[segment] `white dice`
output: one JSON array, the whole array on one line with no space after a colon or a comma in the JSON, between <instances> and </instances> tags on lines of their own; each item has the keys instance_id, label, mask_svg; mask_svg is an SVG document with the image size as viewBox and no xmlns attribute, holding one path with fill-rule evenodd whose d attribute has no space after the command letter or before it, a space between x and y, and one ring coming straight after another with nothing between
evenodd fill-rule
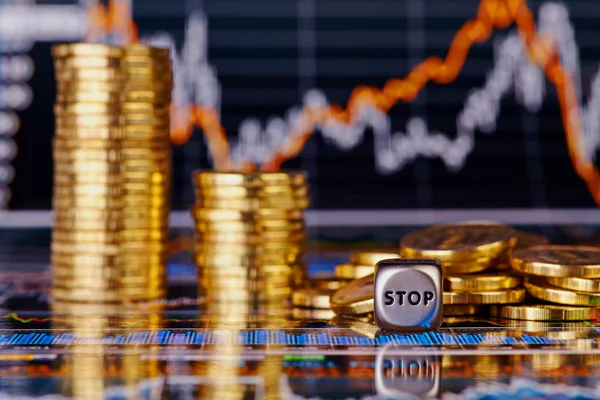
<instances>
[{"instance_id":1,"label":"white dice","mask_svg":"<svg viewBox=\"0 0 600 400\"><path fill-rule=\"evenodd\" d=\"M437 329L441 326L443 316L442 265L439 261L427 259L389 259L378 262L375 267L374 310L375 323L383 330L392 331L421 331Z\"/></svg>"}]
</instances>

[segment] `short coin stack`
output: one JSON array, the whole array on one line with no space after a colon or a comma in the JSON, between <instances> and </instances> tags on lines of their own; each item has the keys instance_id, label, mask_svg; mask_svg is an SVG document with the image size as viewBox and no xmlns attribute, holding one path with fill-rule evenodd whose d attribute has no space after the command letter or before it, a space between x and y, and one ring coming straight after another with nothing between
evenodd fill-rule
<instances>
[{"instance_id":1,"label":"short coin stack","mask_svg":"<svg viewBox=\"0 0 600 400\"><path fill-rule=\"evenodd\" d=\"M301 258L305 246L306 234L303 210L309 206L309 197L306 173L298 172L258 173L235 173L204 171L196 171L193 178L196 194L196 203L191 210L195 226L195 259L198 269L199 285L209 299L207 310L216 313L229 313L237 310L262 309L271 310L286 307L292 291L295 274L303 271Z\"/></svg>"},{"instance_id":2,"label":"short coin stack","mask_svg":"<svg viewBox=\"0 0 600 400\"><path fill-rule=\"evenodd\" d=\"M488 222L473 222L458 224L438 225L408 234L402 239L400 252L404 257L415 258L437 259L443 262L444 282L443 304L444 303L444 316L462 316L484 312L487 305L498 304L521 303L525 297L525 290L520 287L521 281L520 277L509 272L504 272L498 268L504 265L516 242L514 229L506 225Z\"/></svg>"},{"instance_id":3,"label":"short coin stack","mask_svg":"<svg viewBox=\"0 0 600 400\"><path fill-rule=\"evenodd\" d=\"M169 136L172 77L169 50L139 45L123 47L94 44L67 44L53 47L57 82L56 135L54 142L54 197L53 201L55 221L52 243L53 299L64 301L115 302L156 299L165 294L165 265L167 254L169 200L170 196L171 156Z\"/></svg>"},{"instance_id":4,"label":"short coin stack","mask_svg":"<svg viewBox=\"0 0 600 400\"><path fill-rule=\"evenodd\" d=\"M561 245L539 245L513 251L510 261L513 269L525 275L525 288L532 297L545 302L554 304L530 304L520 307L499 307L492 309L492 314L498 317L544 321L549 320L576 321L600 318L600 260L600 249L593 247Z\"/></svg>"}]
</instances>

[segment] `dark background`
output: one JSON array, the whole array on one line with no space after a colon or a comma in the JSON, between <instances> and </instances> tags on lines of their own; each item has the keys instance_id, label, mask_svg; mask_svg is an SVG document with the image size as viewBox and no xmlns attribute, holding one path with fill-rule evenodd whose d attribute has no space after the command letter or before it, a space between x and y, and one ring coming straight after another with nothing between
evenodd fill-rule
<instances>
[{"instance_id":1,"label":"dark background","mask_svg":"<svg viewBox=\"0 0 600 400\"><path fill-rule=\"evenodd\" d=\"M225 0L185 1L165 0L134 0L134 16L142 36L164 31L173 37L178 47L182 47L187 16L194 12L206 14L209 25L209 63L216 69L221 86L222 120L231 138L236 138L240 123L252 116L262 123L272 116L283 116L292 105L301 104L304 93L311 88L320 88L331 102L345 104L353 88L358 85L382 86L390 77L404 77L420 60L432 55L444 57L454 34L466 20L475 17L479 2L475 0ZM546 81L544 102L539 113L530 113L516 101L513 90L503 98L496 128L491 134L475 133L475 147L460 170L450 171L439 158L418 157L393 174L383 174L375 168L373 133L367 130L360 145L350 150L342 150L315 134L300 156L286 163L285 167L306 169L310 174L314 209L534 208L585 208L595 204L584 183L575 173L569 159L554 87ZM35 64L35 72L29 82L34 94L32 105L20 112L21 126L15 137L19 151L13 162L16 171L9 208L15 210L50 209L52 188L51 139L53 135L53 103L55 94L50 43L36 42L29 54ZM494 44L514 31L513 27L495 33L489 42L473 48L461 74L453 84L442 86L430 82L413 104L398 104L390 112L392 130L405 132L407 121L418 116L426 120L430 130L456 136L456 118L471 90L482 86L494 64ZM581 60L583 103L587 104L591 82L598 69L598 32L591 0L565 1L574 29ZM207 148L200 132L196 132L189 143L174 149L174 209L187 209L193 201L190 174L195 168L211 168ZM539 9L549 2L527 1L537 18Z\"/></svg>"}]
</instances>

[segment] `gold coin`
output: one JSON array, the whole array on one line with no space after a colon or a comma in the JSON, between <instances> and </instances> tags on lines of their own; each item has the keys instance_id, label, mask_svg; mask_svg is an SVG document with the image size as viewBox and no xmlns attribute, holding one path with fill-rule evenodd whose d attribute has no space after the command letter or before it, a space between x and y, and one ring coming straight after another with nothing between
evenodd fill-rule
<instances>
[{"instance_id":1,"label":"gold coin","mask_svg":"<svg viewBox=\"0 0 600 400\"><path fill-rule=\"evenodd\" d=\"M123 81L114 81L70 80L62 80L57 82L57 96L66 95L70 93L79 92L94 91L114 94L123 93L127 91L148 91L164 93L171 93L173 85L170 80L157 80L133 81L131 79Z\"/></svg>"},{"instance_id":2,"label":"gold coin","mask_svg":"<svg viewBox=\"0 0 600 400\"><path fill-rule=\"evenodd\" d=\"M134 114L167 115L171 112L168 107L156 107L153 103L130 102L123 102L116 105L101 103L78 103L56 104L54 107L56 113L60 115L79 114L98 114L102 115L121 114L126 114L130 113Z\"/></svg>"},{"instance_id":3,"label":"gold coin","mask_svg":"<svg viewBox=\"0 0 600 400\"><path fill-rule=\"evenodd\" d=\"M350 280L341 280L333 277L326 279L316 279L312 278L305 281L306 286L309 288L313 288L321 291L328 290L336 290L346 285Z\"/></svg>"},{"instance_id":4,"label":"gold coin","mask_svg":"<svg viewBox=\"0 0 600 400\"><path fill-rule=\"evenodd\" d=\"M359 279L374 273L376 267L369 265L364 265L342 264L337 264L335 267L335 274L336 278L341 279Z\"/></svg>"},{"instance_id":5,"label":"gold coin","mask_svg":"<svg viewBox=\"0 0 600 400\"><path fill-rule=\"evenodd\" d=\"M100 128L113 127L125 125L142 125L148 128L165 129L169 129L170 123L170 116L166 115L153 115L149 114L145 115L141 114L135 115L130 114L126 115L122 114L103 115L99 114L90 114L86 115L80 114L60 115L56 114L55 123L57 129L69 129L74 127L83 128Z\"/></svg>"},{"instance_id":6,"label":"gold coin","mask_svg":"<svg viewBox=\"0 0 600 400\"><path fill-rule=\"evenodd\" d=\"M52 48L52 54L54 58L77 57L102 57L119 58L125 56L125 48L118 46L114 46L102 44L88 43L76 43L74 44L66 44L54 45Z\"/></svg>"},{"instance_id":7,"label":"gold coin","mask_svg":"<svg viewBox=\"0 0 600 400\"><path fill-rule=\"evenodd\" d=\"M277 192L272 192L257 190L242 191L228 193L222 190L203 189L202 191L196 190L195 197L197 202L229 200L236 201L244 201L250 199L257 199L261 201L270 201L293 202L298 200L305 201L309 198L309 192L307 188L300 188L284 192L283 191Z\"/></svg>"},{"instance_id":8,"label":"gold coin","mask_svg":"<svg viewBox=\"0 0 600 400\"><path fill-rule=\"evenodd\" d=\"M126 80L126 75L122 68L80 69L64 70L59 67L55 69L55 79L58 81L95 81L104 82L117 81L121 82Z\"/></svg>"},{"instance_id":9,"label":"gold coin","mask_svg":"<svg viewBox=\"0 0 600 400\"><path fill-rule=\"evenodd\" d=\"M156 137L152 139L144 141L138 140L114 139L110 140L100 139L89 139L73 138L57 136L53 139L53 147L62 151L106 151L110 150L128 153L135 152L147 152L149 151L164 152L170 151L171 147L168 135L161 137Z\"/></svg>"},{"instance_id":10,"label":"gold coin","mask_svg":"<svg viewBox=\"0 0 600 400\"><path fill-rule=\"evenodd\" d=\"M493 317L520 320L545 321L577 321L592 320L600 318L600 308L590 307L580 307L560 305L530 304L524 304L522 305L492 306L490 309L490 313Z\"/></svg>"},{"instance_id":11,"label":"gold coin","mask_svg":"<svg viewBox=\"0 0 600 400\"><path fill-rule=\"evenodd\" d=\"M305 227L303 222L288 222L287 225L281 224L266 225L242 224L228 222L218 223L212 223L198 222L194 224L195 232L201 235L204 233L218 233L223 232L242 233L260 235L263 233L278 233L283 236L304 231Z\"/></svg>"},{"instance_id":12,"label":"gold coin","mask_svg":"<svg viewBox=\"0 0 600 400\"><path fill-rule=\"evenodd\" d=\"M468 274L480 272L490 269L494 264L494 260L486 257L482 257L482 258L469 261L445 262L443 264L443 270L445 274L453 275Z\"/></svg>"},{"instance_id":13,"label":"gold coin","mask_svg":"<svg viewBox=\"0 0 600 400\"><path fill-rule=\"evenodd\" d=\"M298 320L329 320L336 315L332 310L326 309L320 309L304 308L294 307L292 310L292 318Z\"/></svg>"},{"instance_id":14,"label":"gold coin","mask_svg":"<svg viewBox=\"0 0 600 400\"><path fill-rule=\"evenodd\" d=\"M378 250L355 251L350 253L350 263L356 265L374 265L378 262L385 259L390 259L397 258L400 256L398 251L393 250L389 249L382 249Z\"/></svg>"},{"instance_id":15,"label":"gold coin","mask_svg":"<svg viewBox=\"0 0 600 400\"><path fill-rule=\"evenodd\" d=\"M543 245L541 246L535 246L514 251L511 258L511 264L514 269L523 273L551 277L567 277L600 278L600 248L580 246L556 245Z\"/></svg>"},{"instance_id":16,"label":"gold coin","mask_svg":"<svg viewBox=\"0 0 600 400\"><path fill-rule=\"evenodd\" d=\"M498 257L505 251L511 247L514 233L511 227L501 224L472 224L437 225L410 233L402 239L400 252L403 257L416 258L428 258L437 259L443 262L467 261L483 257L492 258Z\"/></svg>"},{"instance_id":17,"label":"gold coin","mask_svg":"<svg viewBox=\"0 0 600 400\"><path fill-rule=\"evenodd\" d=\"M252 222L270 220L300 220L304 218L303 211L298 209L287 210L283 209L267 209L265 208L254 211L247 211L220 209L215 209L196 207L191 208L192 217L197 220L202 220L219 222L226 221L248 221Z\"/></svg>"},{"instance_id":18,"label":"gold coin","mask_svg":"<svg viewBox=\"0 0 600 400\"><path fill-rule=\"evenodd\" d=\"M196 207L204 208L225 209L231 209L243 211L254 211L263 208L272 208L285 210L304 209L309 207L310 203L309 199L288 199L284 200L275 198L276 199L266 198L251 198L247 199L196 199Z\"/></svg>"},{"instance_id":19,"label":"gold coin","mask_svg":"<svg viewBox=\"0 0 600 400\"><path fill-rule=\"evenodd\" d=\"M113 290L109 291L103 290L75 289L67 289L56 286L52 286L50 290L51 297L56 300L82 303L99 302L97 301L108 302L119 302L158 299L164 297L166 293L165 289L137 291L134 292L128 291L124 293L119 290Z\"/></svg>"},{"instance_id":20,"label":"gold coin","mask_svg":"<svg viewBox=\"0 0 600 400\"><path fill-rule=\"evenodd\" d=\"M294 270L294 266L280 265L258 265L249 267L242 265L233 265L213 264L199 266L198 271L198 276L214 280L220 279L229 280L237 279L252 280L269 280L273 279L278 280L285 279L285 287L289 286Z\"/></svg>"},{"instance_id":21,"label":"gold coin","mask_svg":"<svg viewBox=\"0 0 600 400\"><path fill-rule=\"evenodd\" d=\"M250 246L243 244L216 242L211 242L200 240L196 240L195 244L196 254L214 255L218 254L234 256L263 257L267 257L285 255L285 256L298 255L305 250L305 244L287 241L281 242L269 241Z\"/></svg>"},{"instance_id":22,"label":"gold coin","mask_svg":"<svg viewBox=\"0 0 600 400\"><path fill-rule=\"evenodd\" d=\"M515 250L529 247L541 245L545 245L549 244L548 238L542 235L528 232L516 231L515 234L516 242L515 246Z\"/></svg>"},{"instance_id":23,"label":"gold coin","mask_svg":"<svg viewBox=\"0 0 600 400\"><path fill-rule=\"evenodd\" d=\"M63 93L59 93L56 98L56 102L61 104L68 103L77 103L81 102L86 103L93 102L109 104L119 104L123 102L139 102L150 103L156 106L160 106L167 107L171 102L171 90L162 91L142 90L130 90L124 93L117 93L94 91L96 92L79 91L75 91Z\"/></svg>"},{"instance_id":24,"label":"gold coin","mask_svg":"<svg viewBox=\"0 0 600 400\"><path fill-rule=\"evenodd\" d=\"M469 291L490 291L506 289L510 289L519 286L521 280L520 277L514 275L497 273L487 273L489 274L468 275L444 276L445 286L447 290L452 292Z\"/></svg>"},{"instance_id":25,"label":"gold coin","mask_svg":"<svg viewBox=\"0 0 600 400\"><path fill-rule=\"evenodd\" d=\"M194 261L197 266L201 267L205 265L212 265L223 266L236 265L243 266L246 268L253 266L290 266L295 264L298 262L298 258L296 254L288 254L284 253L280 254L262 255L256 255L232 254L216 252L207 253L200 251L195 251Z\"/></svg>"},{"instance_id":26,"label":"gold coin","mask_svg":"<svg viewBox=\"0 0 600 400\"><path fill-rule=\"evenodd\" d=\"M443 292L443 301L444 305L471 304L505 304L522 302L525 298L525 290L521 288L492 291L470 292Z\"/></svg>"},{"instance_id":27,"label":"gold coin","mask_svg":"<svg viewBox=\"0 0 600 400\"><path fill-rule=\"evenodd\" d=\"M443 305L443 314L444 318L451 317L455 317L470 316L474 315L481 314L487 310L487 306L479 305L466 304L462 305L461 304L457 305Z\"/></svg>"},{"instance_id":28,"label":"gold coin","mask_svg":"<svg viewBox=\"0 0 600 400\"><path fill-rule=\"evenodd\" d=\"M337 315L359 315L372 313L374 309L374 273L363 278L351 281L346 285L338 290L332 295L330 300L331 308Z\"/></svg>"},{"instance_id":29,"label":"gold coin","mask_svg":"<svg viewBox=\"0 0 600 400\"><path fill-rule=\"evenodd\" d=\"M284 185L279 186L271 185L266 185L264 186L255 187L233 186L204 186L196 187L196 193L201 196L224 198L242 198L267 196L295 197L306 196L308 193L308 187L305 185L296 186Z\"/></svg>"},{"instance_id":30,"label":"gold coin","mask_svg":"<svg viewBox=\"0 0 600 400\"><path fill-rule=\"evenodd\" d=\"M293 291L292 296L292 304L297 307L313 308L320 309L330 309L330 298L333 293L332 291L325 291L316 289L308 288L300 288Z\"/></svg>"},{"instance_id":31,"label":"gold coin","mask_svg":"<svg viewBox=\"0 0 600 400\"><path fill-rule=\"evenodd\" d=\"M275 289L267 291L263 290L232 290L228 289L224 290L220 290L212 287L209 290L207 287L207 296L210 302L227 302L231 303L240 302L255 302L279 300L288 299L293 291L289 288Z\"/></svg>"},{"instance_id":32,"label":"gold coin","mask_svg":"<svg viewBox=\"0 0 600 400\"><path fill-rule=\"evenodd\" d=\"M202 232L203 233L196 232L196 239L208 243L222 244L235 243L244 243L248 245L256 245L264 243L275 243L279 242L283 243L296 242L301 242L306 240L306 234L303 230L299 232L262 232L259 234L249 234L241 232L230 232L226 233L218 232L214 233Z\"/></svg>"},{"instance_id":33,"label":"gold coin","mask_svg":"<svg viewBox=\"0 0 600 400\"><path fill-rule=\"evenodd\" d=\"M193 183L197 186L232 186L255 187L267 186L271 185L276 186L281 186L285 185L294 186L307 186L307 176L304 172L296 171L266 172L245 173L225 172L218 172L202 170L194 171L193 178Z\"/></svg>"},{"instance_id":34,"label":"gold coin","mask_svg":"<svg viewBox=\"0 0 600 400\"><path fill-rule=\"evenodd\" d=\"M547 283L542 279L537 279L532 277L525 280L525 287L530 295L542 300L549 302L577 306L575 305L586 306L600 306L600 293L580 292L576 292L565 289L552 286Z\"/></svg>"},{"instance_id":35,"label":"gold coin","mask_svg":"<svg viewBox=\"0 0 600 400\"><path fill-rule=\"evenodd\" d=\"M115 232L99 230L97 231L88 231L72 229L68 231L63 231L54 229L52 233L52 237L59 241L91 242L92 243L116 243L129 241L134 242L159 241L167 239L169 234L165 231L153 230L119 231Z\"/></svg>"},{"instance_id":36,"label":"gold coin","mask_svg":"<svg viewBox=\"0 0 600 400\"><path fill-rule=\"evenodd\" d=\"M156 171L166 173L171 171L171 159L148 160L140 159L125 163L109 163L97 160L93 160L86 162L79 160L66 160L70 162L64 162L60 161L55 163L55 172L67 174L94 174L101 175L109 173L122 173L145 172L150 173Z\"/></svg>"},{"instance_id":37,"label":"gold coin","mask_svg":"<svg viewBox=\"0 0 600 400\"><path fill-rule=\"evenodd\" d=\"M79 264L83 266L98 266L111 265L115 266L119 265L134 268L134 262L138 265L141 263L154 263L167 261L169 255L166 249L161 251L134 253L113 254L109 255L84 253L79 253L65 254L56 252L52 252L51 257L51 262L62 265Z\"/></svg>"},{"instance_id":38,"label":"gold coin","mask_svg":"<svg viewBox=\"0 0 600 400\"><path fill-rule=\"evenodd\" d=\"M83 149L79 150L55 149L53 155L55 162L65 162L81 160L98 161L109 163L134 163L138 160L141 160L145 163L150 160L155 161L166 161L171 160L171 153L169 150L163 151L155 151L149 150L145 151L139 150L124 151L123 149L116 150L107 150L105 151L96 149L92 150Z\"/></svg>"},{"instance_id":39,"label":"gold coin","mask_svg":"<svg viewBox=\"0 0 600 400\"><path fill-rule=\"evenodd\" d=\"M223 278L200 276L199 275L198 280L199 285L207 289L207 294L210 295L217 291L233 292L248 291L256 291L280 293L284 290L287 294L291 292L290 285L290 281L289 277L271 277L268 279L257 279L237 278L231 277Z\"/></svg>"},{"instance_id":40,"label":"gold coin","mask_svg":"<svg viewBox=\"0 0 600 400\"><path fill-rule=\"evenodd\" d=\"M117 57L93 56L88 56L84 57L79 57L57 58L54 61L55 69L63 68L64 69L87 69L110 68L120 68L124 65L122 59Z\"/></svg>"},{"instance_id":41,"label":"gold coin","mask_svg":"<svg viewBox=\"0 0 600 400\"><path fill-rule=\"evenodd\" d=\"M128 173L113 173L89 175L81 174L68 174L62 173L54 175L54 183L57 185L65 184L78 185L95 184L110 185L121 185L125 187L131 185L135 186L141 184L151 187L156 188L162 187L170 190L170 174L162 172L150 172L146 173L142 172L130 172Z\"/></svg>"},{"instance_id":42,"label":"gold coin","mask_svg":"<svg viewBox=\"0 0 600 400\"><path fill-rule=\"evenodd\" d=\"M132 44L125 47L125 57L149 57L167 60L170 60L170 50L167 48L158 47L141 44Z\"/></svg>"},{"instance_id":43,"label":"gold coin","mask_svg":"<svg viewBox=\"0 0 600 400\"><path fill-rule=\"evenodd\" d=\"M600 279L591 279L571 277L548 277L547 279L548 283L558 287L575 291L587 292L600 293Z\"/></svg>"}]
</instances>

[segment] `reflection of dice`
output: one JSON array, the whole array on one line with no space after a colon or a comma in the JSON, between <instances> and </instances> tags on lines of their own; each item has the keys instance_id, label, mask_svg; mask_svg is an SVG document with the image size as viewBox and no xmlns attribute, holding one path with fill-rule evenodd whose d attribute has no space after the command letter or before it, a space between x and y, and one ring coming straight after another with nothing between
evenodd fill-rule
<instances>
[{"instance_id":1,"label":"reflection of dice","mask_svg":"<svg viewBox=\"0 0 600 400\"><path fill-rule=\"evenodd\" d=\"M442 265L438 260L416 259L388 259L376 263L375 270L374 311L376 324L383 330L410 331L420 331L440 328L442 320Z\"/></svg>"},{"instance_id":2,"label":"reflection of dice","mask_svg":"<svg viewBox=\"0 0 600 400\"><path fill-rule=\"evenodd\" d=\"M375 389L378 397L387 398L399 398L406 397L406 394L411 394L421 398L438 397L440 389L441 361L440 356L430 355L415 355L411 356L405 354L405 349L396 347L395 345L389 344L378 350L375 361L374 382Z\"/></svg>"}]
</instances>

